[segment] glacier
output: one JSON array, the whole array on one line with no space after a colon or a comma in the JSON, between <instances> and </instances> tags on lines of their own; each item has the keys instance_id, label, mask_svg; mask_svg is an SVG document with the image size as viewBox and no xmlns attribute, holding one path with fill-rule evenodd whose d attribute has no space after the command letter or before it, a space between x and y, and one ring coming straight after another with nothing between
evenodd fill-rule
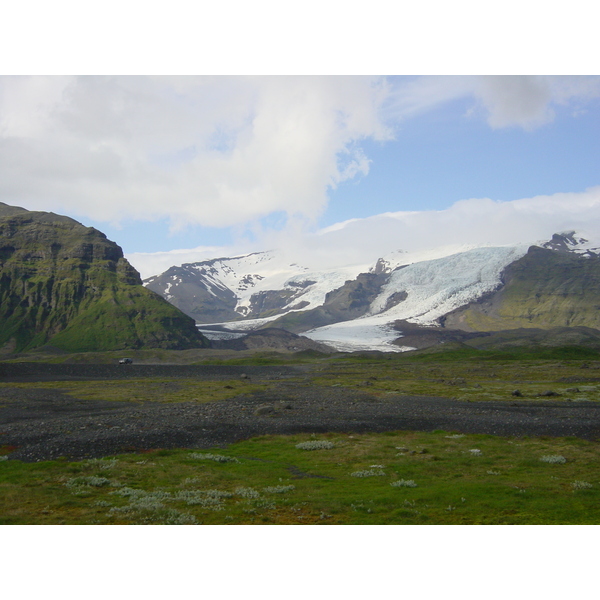
<instances>
[{"instance_id":1,"label":"glacier","mask_svg":"<svg viewBox=\"0 0 600 600\"><path fill-rule=\"evenodd\" d=\"M500 274L507 265L522 257L527 252L528 244L515 247L501 247L477 248L442 258L414 263L400 268L393 272L388 283L383 286L380 294L372 303L368 314L352 321L342 322L314 329L302 334L314 340L325 343L340 351L376 350L402 352L413 348L391 343L401 337L401 332L392 328L395 321L404 320L426 326L435 324L440 317L498 288L501 284ZM406 291L407 298L387 311L383 310L390 296L398 291Z\"/></svg>"},{"instance_id":2,"label":"glacier","mask_svg":"<svg viewBox=\"0 0 600 600\"><path fill-rule=\"evenodd\" d=\"M387 265L395 269L379 294L371 304L367 314L354 320L341 322L313 329L302 334L314 340L325 343L340 351L374 350L400 352L413 348L392 343L402 335L392 327L396 320L404 320L426 326L435 324L440 317L498 288L501 284L501 272L506 266L522 257L530 245L524 244L519 246L470 248L453 254L443 255L458 248L438 249L434 252L414 254L398 252L385 258ZM321 273L318 286L313 295L315 305L322 303L325 293L347 278L349 271ZM223 323L224 328L240 331L250 331L267 324L280 315L267 318ZM391 295L401 291L407 292L406 299L391 308L384 310ZM440 254L444 256L428 260L418 260Z\"/></svg>"}]
</instances>

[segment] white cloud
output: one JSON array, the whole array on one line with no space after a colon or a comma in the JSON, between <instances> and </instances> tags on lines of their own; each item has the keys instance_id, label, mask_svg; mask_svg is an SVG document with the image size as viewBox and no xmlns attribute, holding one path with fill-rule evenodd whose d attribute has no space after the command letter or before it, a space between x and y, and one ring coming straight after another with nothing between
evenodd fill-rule
<instances>
[{"instance_id":1,"label":"white cloud","mask_svg":"<svg viewBox=\"0 0 600 600\"><path fill-rule=\"evenodd\" d=\"M552 105L565 105L573 102L576 111L579 104L600 97L600 78L595 76L530 76L526 75L474 76L446 76L417 77L409 81L400 81L391 90L385 106L388 112L396 121L401 121L435 108L445 103L462 98L474 98L477 104L468 113L472 115L483 112L488 123L494 129L516 126L529 131L552 121L556 115Z\"/></svg>"},{"instance_id":2,"label":"white cloud","mask_svg":"<svg viewBox=\"0 0 600 600\"><path fill-rule=\"evenodd\" d=\"M326 228L314 234L308 234L301 228L271 234L263 238L263 247L212 248L166 253L127 255L133 265L144 272L144 277L160 273L171 265L224 256L234 256L248 252L278 248L287 255L290 262L296 262L315 270L361 264L374 264L378 258L398 250L417 252L443 247L478 246L494 246L528 244L549 240L554 233L571 230L577 231L600 245L600 185L579 193L564 193L500 202L488 198L460 200L446 210L400 212L386 213L362 219L352 219Z\"/></svg>"},{"instance_id":3,"label":"white cloud","mask_svg":"<svg viewBox=\"0 0 600 600\"><path fill-rule=\"evenodd\" d=\"M500 77L481 77L479 96L489 112L488 122L492 128L498 128L515 125L530 129L553 120L554 114L549 105L552 95L549 79L542 77L518 76L504 76Z\"/></svg>"},{"instance_id":4,"label":"white cloud","mask_svg":"<svg viewBox=\"0 0 600 600\"><path fill-rule=\"evenodd\" d=\"M390 134L379 112L387 93L384 79L364 77L163 77L114 77L40 78L4 78L0 110L0 198L40 209L53 208L99 220L170 218L175 227L191 223L220 227L244 223L280 211L316 218L327 204L327 189L368 170L368 161L356 143L365 138L386 139Z\"/></svg>"},{"instance_id":5,"label":"white cloud","mask_svg":"<svg viewBox=\"0 0 600 600\"><path fill-rule=\"evenodd\" d=\"M577 77L490 77L448 76L415 78L341 77L150 77L0 77L0 198L7 203L116 223L124 219L153 220L168 218L174 230L190 224L218 227L245 226L277 212L289 220L314 221L328 204L328 191L347 179L369 175L370 161L360 145L365 139L391 140L402 121L458 98L474 98L492 127L520 126L530 130L553 119L553 105L570 104L578 112L585 102L600 95L600 78Z\"/></svg>"},{"instance_id":6,"label":"white cloud","mask_svg":"<svg viewBox=\"0 0 600 600\"><path fill-rule=\"evenodd\" d=\"M484 76L477 79L477 88L473 91L488 112L487 121L492 128L516 126L529 130L539 127L554 120L555 114L552 105L564 105L572 102L576 103L600 97L600 77L517 76Z\"/></svg>"},{"instance_id":7,"label":"white cloud","mask_svg":"<svg viewBox=\"0 0 600 600\"><path fill-rule=\"evenodd\" d=\"M330 227L313 236L303 244L322 259L330 248L332 260L338 260L340 264L364 261L367 256L372 262L377 258L395 250L426 250L432 248L459 244L474 245L508 245L548 240L553 233L569 230L576 230L591 236L600 243L600 225L600 185L579 193L561 193L498 203L490 198L461 200L445 210L386 213L363 219L355 219Z\"/></svg>"},{"instance_id":8,"label":"white cloud","mask_svg":"<svg viewBox=\"0 0 600 600\"><path fill-rule=\"evenodd\" d=\"M466 76L431 76L411 78L407 81L401 80L394 80L395 85L390 91L386 104L386 108L389 114L393 116L395 120L400 121L420 114L447 102L472 95L477 85L477 78Z\"/></svg>"}]
</instances>

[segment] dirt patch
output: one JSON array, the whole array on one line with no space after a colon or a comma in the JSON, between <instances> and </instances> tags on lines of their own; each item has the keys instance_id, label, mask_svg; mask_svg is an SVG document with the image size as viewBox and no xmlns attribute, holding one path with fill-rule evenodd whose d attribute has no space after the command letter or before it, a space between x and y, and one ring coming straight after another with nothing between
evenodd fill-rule
<instances>
[{"instance_id":1,"label":"dirt patch","mask_svg":"<svg viewBox=\"0 0 600 600\"><path fill-rule=\"evenodd\" d=\"M507 436L518 435L575 436L588 439L600 438L600 404L589 402L542 401L530 402L463 402L440 397L397 395L376 396L362 391L284 381L289 376L298 376L298 369L274 367L193 367L196 378L231 378L234 372L269 382L269 390L206 404L141 402L103 402L78 399L55 390L30 389L5 386L0 389L0 446L16 446L9 458L31 461L54 459L61 457L76 458L100 457L118 453L163 448L213 448L258 435L273 434L343 432L378 432L398 430L432 431L437 429L467 433L484 433ZM96 379L106 365L36 365L43 381L55 377L87 377ZM83 367L89 371L51 373L46 367ZM161 366L158 371L171 379L180 367ZM272 411L260 412L257 407L271 405ZM31 369L27 376L29 381L35 380L36 374ZM19 372L13 381L23 381L24 371ZM148 369L149 376L155 378L158 370ZM125 372L114 366L119 376L125 376Z\"/></svg>"},{"instance_id":2,"label":"dirt patch","mask_svg":"<svg viewBox=\"0 0 600 600\"><path fill-rule=\"evenodd\" d=\"M298 376L306 371L302 367L272 366L191 365L145 364L141 365L135 364L130 365L90 364L12 363L0 362L0 381L9 382L26 382L84 380L101 380L159 378L188 378L210 380L221 380L237 378L246 375L266 380Z\"/></svg>"}]
</instances>

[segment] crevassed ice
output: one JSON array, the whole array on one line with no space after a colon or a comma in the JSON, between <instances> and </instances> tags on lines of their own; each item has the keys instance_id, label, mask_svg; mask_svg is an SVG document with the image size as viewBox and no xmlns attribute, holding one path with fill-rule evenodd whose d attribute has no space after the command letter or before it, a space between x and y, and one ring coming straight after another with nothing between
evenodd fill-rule
<instances>
[{"instance_id":1,"label":"crevassed ice","mask_svg":"<svg viewBox=\"0 0 600 600\"><path fill-rule=\"evenodd\" d=\"M399 347L391 343L402 335L392 327L395 320L406 320L424 325L431 325L440 317L498 287L502 269L525 254L528 246L512 247L478 248L443 258L413 264L394 272L380 294L371 305L369 314L357 319L314 329L303 334L311 339L328 344L341 351L371 350L400 351L411 349L410 347ZM406 291L407 298L391 309L382 312L392 294L399 291Z\"/></svg>"},{"instance_id":2,"label":"crevassed ice","mask_svg":"<svg viewBox=\"0 0 600 600\"><path fill-rule=\"evenodd\" d=\"M500 285L500 274L504 267L518 259L526 253L528 245L513 247L488 247L471 249L441 258L414 263L394 272L370 307L369 313L361 318L314 329L302 335L326 343L341 351L371 350L402 351L411 348L392 345L393 341L401 337L401 333L393 329L393 321L406 320L425 325L433 324L438 318L496 288ZM288 280L314 279L318 282L301 297L312 303L303 310L322 304L326 292L337 287L358 274L359 270L352 276L348 270L316 274L307 273ZM279 317L274 317L224 324L237 330L250 330ZM392 293L405 291L408 298L383 313Z\"/></svg>"},{"instance_id":3,"label":"crevassed ice","mask_svg":"<svg viewBox=\"0 0 600 600\"><path fill-rule=\"evenodd\" d=\"M371 306L368 316L379 314L383 311L389 299L395 292L403 291L407 293L407 299L384 313L391 319L406 319L423 324L430 324L443 315L496 289L500 284L500 274L504 267L524 255L528 249L526 245L517 247L502 247L478 248L444 258L412 264L393 273L390 279Z\"/></svg>"}]
</instances>

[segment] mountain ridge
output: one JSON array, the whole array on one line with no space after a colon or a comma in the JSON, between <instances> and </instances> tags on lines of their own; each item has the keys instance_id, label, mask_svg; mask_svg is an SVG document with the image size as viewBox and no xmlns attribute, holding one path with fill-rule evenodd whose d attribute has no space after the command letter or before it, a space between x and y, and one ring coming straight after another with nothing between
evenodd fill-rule
<instances>
[{"instance_id":1,"label":"mountain ridge","mask_svg":"<svg viewBox=\"0 0 600 600\"><path fill-rule=\"evenodd\" d=\"M105 350L148 347L179 348L206 347L210 343L197 330L193 321L159 296L143 287L139 274L124 257L122 249L98 230L85 226L69 217L38 211L30 211L0 203L0 348L5 352L20 352L47 345L67 351Z\"/></svg>"},{"instance_id":2,"label":"mountain ridge","mask_svg":"<svg viewBox=\"0 0 600 600\"><path fill-rule=\"evenodd\" d=\"M595 284L586 284L586 279L593 282L600 246L573 231L554 234L549 241L509 246L456 246L416 252L396 251L368 265L345 267L333 277L330 271L320 273L303 269L295 274L288 263L287 279L278 272L279 280L269 278L267 270L259 277L243 264L245 257L218 260L235 271L230 260L237 260L236 280L250 283L242 294L238 294L219 279L219 285L230 292L230 319L221 321L225 328L237 331L248 331L272 327L303 334L316 341L332 345L340 350L373 348L394 350L404 345L393 323L400 321L425 327L480 331L522 328L578 326L600 327L594 313ZM570 294L561 311L549 308L545 319L520 318L511 319L507 308L491 325L492 316L483 317L481 308L487 300L508 295L515 306L531 304L530 295L540 293L537 288L521 284L519 293L514 293L513 270L524 270L521 280L554 281L555 293L547 286L544 293L552 306L557 307L556 297L562 289L555 279L574 275L583 294L588 294L585 302L576 301L576 294ZM536 248L555 265L543 268L541 262L530 259ZM550 276L562 260L572 266L561 269L561 276ZM198 275L203 263L185 265ZM177 294L176 281L171 280L169 294ZM570 311L578 313L577 318L564 316ZM200 311L197 315L199 322L205 314ZM273 259L275 252L265 253Z\"/></svg>"},{"instance_id":3,"label":"mountain ridge","mask_svg":"<svg viewBox=\"0 0 600 600\"><path fill-rule=\"evenodd\" d=\"M539 328L584 326L600 329L600 258L588 250L583 254L575 254L546 247L531 246L525 256L511 264L503 272L503 287L495 293L459 308L445 316L443 326L476 331L493 331L523 327Z\"/></svg>"}]
</instances>

